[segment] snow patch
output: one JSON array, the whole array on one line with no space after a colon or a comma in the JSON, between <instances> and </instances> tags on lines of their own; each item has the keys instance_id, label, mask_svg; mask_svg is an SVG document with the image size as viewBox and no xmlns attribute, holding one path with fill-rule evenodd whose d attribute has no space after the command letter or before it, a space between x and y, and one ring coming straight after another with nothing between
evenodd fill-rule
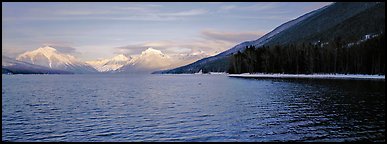
<instances>
[{"instance_id":1,"label":"snow patch","mask_svg":"<svg viewBox=\"0 0 387 144\"><path fill-rule=\"evenodd\" d=\"M373 75L353 74L346 74L348 75L342 74L309 74L311 75L305 74L253 74L245 73L243 74L231 74L227 76L232 77L251 78L303 78L322 79L365 79L372 80L370 79L377 80L383 80L385 79L385 75Z\"/></svg>"}]
</instances>

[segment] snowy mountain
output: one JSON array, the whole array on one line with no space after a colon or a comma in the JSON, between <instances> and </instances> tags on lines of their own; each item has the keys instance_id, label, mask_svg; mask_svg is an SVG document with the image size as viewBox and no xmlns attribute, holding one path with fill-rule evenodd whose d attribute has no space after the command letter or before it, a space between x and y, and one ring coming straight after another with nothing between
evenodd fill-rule
<instances>
[{"instance_id":1,"label":"snowy mountain","mask_svg":"<svg viewBox=\"0 0 387 144\"><path fill-rule=\"evenodd\" d=\"M115 71L128 64L130 64L132 57L123 55L124 54L121 54L109 59L105 59L92 61L85 61L92 66L97 70L100 72L110 72Z\"/></svg>"},{"instance_id":2,"label":"snowy mountain","mask_svg":"<svg viewBox=\"0 0 387 144\"><path fill-rule=\"evenodd\" d=\"M26 62L55 69L68 71L76 73L90 73L97 72L93 67L88 64L85 63L78 60L73 56L67 54L63 54L59 52L54 48L49 46L45 46L32 51L28 51L20 55L16 58L17 60Z\"/></svg>"},{"instance_id":3,"label":"snowy mountain","mask_svg":"<svg viewBox=\"0 0 387 144\"><path fill-rule=\"evenodd\" d=\"M89 61L85 62L92 66L100 72L119 73L117 72L124 73L131 73L148 72L156 70L161 70L181 66L188 63L191 63L197 60L209 56L205 52L201 51L191 53L187 54L174 54L168 55L163 53L159 50L153 48L149 48L143 51L142 51L140 55L136 56L131 56L120 54L112 58Z\"/></svg>"},{"instance_id":4,"label":"snowy mountain","mask_svg":"<svg viewBox=\"0 0 387 144\"><path fill-rule=\"evenodd\" d=\"M54 69L42 66L32 64L25 62L20 61L4 56L2 56L2 73L22 74L71 74L71 72L59 70Z\"/></svg>"},{"instance_id":5,"label":"snowy mountain","mask_svg":"<svg viewBox=\"0 0 387 144\"><path fill-rule=\"evenodd\" d=\"M156 70L160 70L170 68L173 66L173 61L171 57L162 53L160 50L158 50L151 48L149 48L144 51L138 56L134 56L129 62L130 63L122 67L117 70L119 72L128 73L147 72L151 72Z\"/></svg>"},{"instance_id":6,"label":"snowy mountain","mask_svg":"<svg viewBox=\"0 0 387 144\"><path fill-rule=\"evenodd\" d=\"M159 50L153 48L149 48L143 51L138 55L132 56L120 54L111 58L83 62L78 60L73 56L66 54L61 53L54 48L49 46L45 46L32 51L28 51L24 53L19 55L12 63L18 62L30 66L23 66L24 70L29 68L34 69L33 66L39 66L39 68L47 70L60 70L65 71L68 73L92 73L96 72L109 73L148 73L159 70L163 70L184 65L184 64L191 63L197 60L208 56L205 52L201 51L194 52L187 54L174 54L168 55L163 53ZM3 71L9 72L4 66L8 66L11 62L12 59L6 58L9 62L3 63L3 67Z\"/></svg>"}]
</instances>

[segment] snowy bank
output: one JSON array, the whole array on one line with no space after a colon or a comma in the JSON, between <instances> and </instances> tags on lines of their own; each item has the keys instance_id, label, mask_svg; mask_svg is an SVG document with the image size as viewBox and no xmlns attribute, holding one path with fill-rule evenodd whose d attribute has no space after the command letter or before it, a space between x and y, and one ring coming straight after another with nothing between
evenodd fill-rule
<instances>
[{"instance_id":1,"label":"snowy bank","mask_svg":"<svg viewBox=\"0 0 387 144\"><path fill-rule=\"evenodd\" d=\"M231 77L250 78L302 78L321 79L351 79L370 80L385 80L385 75L370 75L350 74L346 74L348 75L342 74L308 74L310 75L304 74L253 74L246 73L242 74L231 74L227 76Z\"/></svg>"}]
</instances>

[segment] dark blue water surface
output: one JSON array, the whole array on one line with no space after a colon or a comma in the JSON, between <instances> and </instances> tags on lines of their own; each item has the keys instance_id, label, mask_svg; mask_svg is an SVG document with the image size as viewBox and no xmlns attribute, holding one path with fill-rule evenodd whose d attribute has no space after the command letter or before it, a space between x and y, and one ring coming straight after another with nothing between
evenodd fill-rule
<instances>
[{"instance_id":1,"label":"dark blue water surface","mask_svg":"<svg viewBox=\"0 0 387 144\"><path fill-rule=\"evenodd\" d=\"M385 142L385 81L333 80L308 80L250 79L230 78L225 75L123 75L97 74L95 75L2 75L2 141L380 141Z\"/></svg>"}]
</instances>

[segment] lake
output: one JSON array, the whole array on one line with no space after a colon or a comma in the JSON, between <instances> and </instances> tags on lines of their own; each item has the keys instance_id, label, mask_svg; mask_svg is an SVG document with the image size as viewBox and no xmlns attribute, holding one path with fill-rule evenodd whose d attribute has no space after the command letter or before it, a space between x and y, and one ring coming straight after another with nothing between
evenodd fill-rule
<instances>
[{"instance_id":1,"label":"lake","mask_svg":"<svg viewBox=\"0 0 387 144\"><path fill-rule=\"evenodd\" d=\"M256 141L260 142L273 141L376 141L385 142L385 81L347 80L314 80L254 79L232 78L222 75L143 75L103 74L83 75L2 75L2 141L121 141Z\"/></svg>"}]
</instances>

